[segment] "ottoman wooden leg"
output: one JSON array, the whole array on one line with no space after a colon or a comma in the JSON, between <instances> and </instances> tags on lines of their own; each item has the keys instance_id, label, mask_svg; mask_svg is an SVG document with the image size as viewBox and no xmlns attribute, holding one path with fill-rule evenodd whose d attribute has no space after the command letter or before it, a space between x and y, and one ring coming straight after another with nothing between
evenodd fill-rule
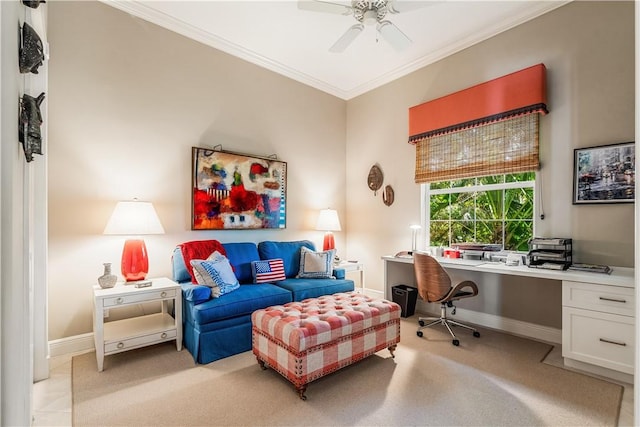
<instances>
[{"instance_id":1,"label":"ottoman wooden leg","mask_svg":"<svg viewBox=\"0 0 640 427\"><path fill-rule=\"evenodd\" d=\"M306 401L307 399L307 398L304 393L305 393L307 387L306 384L305 385L297 386L296 385L296 389L301 399L301 400Z\"/></svg>"},{"instance_id":2,"label":"ottoman wooden leg","mask_svg":"<svg viewBox=\"0 0 640 427\"><path fill-rule=\"evenodd\" d=\"M267 370L267 366L266 366L264 361L257 357L256 356L259 365L262 370Z\"/></svg>"},{"instance_id":3,"label":"ottoman wooden leg","mask_svg":"<svg viewBox=\"0 0 640 427\"><path fill-rule=\"evenodd\" d=\"M388 348L389 352L390 351L392 358L395 358L395 354L394 353L397 347L397 344L395 344L389 347Z\"/></svg>"}]
</instances>

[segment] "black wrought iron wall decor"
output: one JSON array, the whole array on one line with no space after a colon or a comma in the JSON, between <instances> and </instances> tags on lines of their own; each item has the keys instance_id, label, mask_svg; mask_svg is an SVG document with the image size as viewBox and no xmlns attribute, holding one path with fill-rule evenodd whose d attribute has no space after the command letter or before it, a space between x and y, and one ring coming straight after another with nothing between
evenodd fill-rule
<instances>
[{"instance_id":1,"label":"black wrought iron wall decor","mask_svg":"<svg viewBox=\"0 0 640 427\"><path fill-rule=\"evenodd\" d=\"M46 3L46 1L44 0L22 0L22 3L26 6L35 9L42 3Z\"/></svg>"},{"instance_id":2,"label":"black wrought iron wall decor","mask_svg":"<svg viewBox=\"0 0 640 427\"><path fill-rule=\"evenodd\" d=\"M19 49L19 65L20 73L30 73L38 74L38 68L42 65L45 58L43 43L36 31L29 25L25 22L22 26L21 37Z\"/></svg>"},{"instance_id":3,"label":"black wrought iron wall decor","mask_svg":"<svg viewBox=\"0 0 640 427\"><path fill-rule=\"evenodd\" d=\"M25 93L20 100L19 133L19 141L22 143L27 163L33 161L33 154L42 154L42 137L40 128L43 122L40 107L45 97L44 91L36 98L30 96Z\"/></svg>"}]
</instances>

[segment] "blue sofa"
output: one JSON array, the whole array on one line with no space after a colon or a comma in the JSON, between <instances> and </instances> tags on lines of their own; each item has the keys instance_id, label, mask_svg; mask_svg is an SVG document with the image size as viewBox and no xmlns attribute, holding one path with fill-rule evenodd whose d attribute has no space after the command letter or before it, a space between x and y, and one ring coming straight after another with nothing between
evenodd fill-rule
<instances>
[{"instance_id":1,"label":"blue sofa","mask_svg":"<svg viewBox=\"0 0 640 427\"><path fill-rule=\"evenodd\" d=\"M300 262L300 254L302 245L315 251L313 243L307 240L286 242L265 241L258 244L246 242L238 243L223 243L222 245L240 283L240 288L217 298L211 298L211 288L192 283L190 275L187 270L182 252L179 246L174 250L172 258L173 279L181 285L183 296L183 338L185 346L193 356L196 362L204 364L239 353L251 350L251 313L255 310L286 303L341 292L354 291L354 281L344 279L344 270L334 270L332 279L315 279L297 278ZM266 260L276 258L283 258L286 280L263 284L254 284L251 266L251 261Z\"/></svg>"}]
</instances>

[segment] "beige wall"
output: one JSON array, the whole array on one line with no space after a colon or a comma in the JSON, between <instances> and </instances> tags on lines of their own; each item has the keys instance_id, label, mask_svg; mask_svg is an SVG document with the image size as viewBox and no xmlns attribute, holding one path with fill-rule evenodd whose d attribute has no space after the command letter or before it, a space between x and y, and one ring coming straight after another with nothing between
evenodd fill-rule
<instances>
[{"instance_id":1,"label":"beige wall","mask_svg":"<svg viewBox=\"0 0 640 427\"><path fill-rule=\"evenodd\" d=\"M150 256L150 277L171 275L170 254L175 245L186 240L213 238L228 241L293 240L306 237L321 245L322 233L313 230L319 209L335 207L345 220L345 160L346 102L178 35L97 2L51 2L49 11L51 52L49 90L49 331L51 340L91 332L92 285L102 273L102 262L111 261L118 273L123 237L101 235L116 201L137 197L154 203L167 234L145 238ZM287 230L231 231L220 232L190 231L191 146L212 147L219 144L226 150L259 155L274 154L288 163ZM338 248L345 246L344 233L335 234Z\"/></svg>"},{"instance_id":2,"label":"beige wall","mask_svg":"<svg viewBox=\"0 0 640 427\"><path fill-rule=\"evenodd\" d=\"M366 263L366 287L382 291L382 256L410 248L410 224L420 222L420 189L413 181L414 148L406 143L408 107L541 62L547 65L550 114L542 119L541 143L544 221L537 220L536 231L538 235L574 237L576 260L629 266L633 264L633 205L572 206L571 178L574 148L634 140L633 3L575 2L350 101L345 102L95 2L51 2L49 10L51 52L49 90L49 339L67 337L91 331L91 286L102 271L101 262L111 261L118 272L122 238L100 234L116 201L136 197L154 202L167 234L146 238L151 259L150 276L170 275L169 255L176 242L213 237L225 241L309 238L319 243L322 235L312 229L319 209L329 206L339 209L344 230L336 236L340 255ZM224 149L264 155L275 153L288 163L288 228L284 231L190 232L190 147L223 144ZM474 279L485 282L484 297L468 304L469 308L560 328L560 292L556 282L532 283L521 290L545 303L540 310L521 309L510 279L480 274ZM389 208L366 187L367 170L376 162L382 167L386 183L395 188L395 203Z\"/></svg>"},{"instance_id":3,"label":"beige wall","mask_svg":"<svg viewBox=\"0 0 640 427\"><path fill-rule=\"evenodd\" d=\"M536 234L543 236L573 237L576 261L625 266L632 266L634 257L634 205L572 205L573 149L634 140L634 25L633 2L573 2L554 11L347 102L347 202L348 254L366 262L367 286L382 291L383 265L380 256L411 248L409 224L420 222L420 187L413 182L415 148L407 143L409 107L539 63L547 66L549 114L541 119L541 181L545 220L536 220ZM552 282L533 283L535 298L519 297L507 285L517 280L479 274L473 279L492 284L484 289L486 301L499 301L499 304L465 301L465 307L560 328L560 287ZM384 206L379 192L376 199L365 183L368 169L378 162L385 175L385 182L395 189L395 203L390 207ZM548 305L533 313L517 309L529 301L547 301Z\"/></svg>"}]
</instances>

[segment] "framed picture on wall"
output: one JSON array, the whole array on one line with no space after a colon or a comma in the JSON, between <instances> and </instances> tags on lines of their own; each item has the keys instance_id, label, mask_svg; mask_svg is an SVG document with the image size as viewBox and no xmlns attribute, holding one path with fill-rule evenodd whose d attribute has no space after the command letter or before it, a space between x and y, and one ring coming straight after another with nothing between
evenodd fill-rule
<instances>
[{"instance_id":1,"label":"framed picture on wall","mask_svg":"<svg viewBox=\"0 0 640 427\"><path fill-rule=\"evenodd\" d=\"M219 150L192 147L192 230L255 229L286 229L286 197L287 163L273 158L258 157Z\"/></svg>"},{"instance_id":2,"label":"framed picture on wall","mask_svg":"<svg viewBox=\"0 0 640 427\"><path fill-rule=\"evenodd\" d=\"M629 203L634 202L635 194L635 142L626 142L616 144L576 149L574 151L573 204Z\"/></svg>"}]
</instances>

